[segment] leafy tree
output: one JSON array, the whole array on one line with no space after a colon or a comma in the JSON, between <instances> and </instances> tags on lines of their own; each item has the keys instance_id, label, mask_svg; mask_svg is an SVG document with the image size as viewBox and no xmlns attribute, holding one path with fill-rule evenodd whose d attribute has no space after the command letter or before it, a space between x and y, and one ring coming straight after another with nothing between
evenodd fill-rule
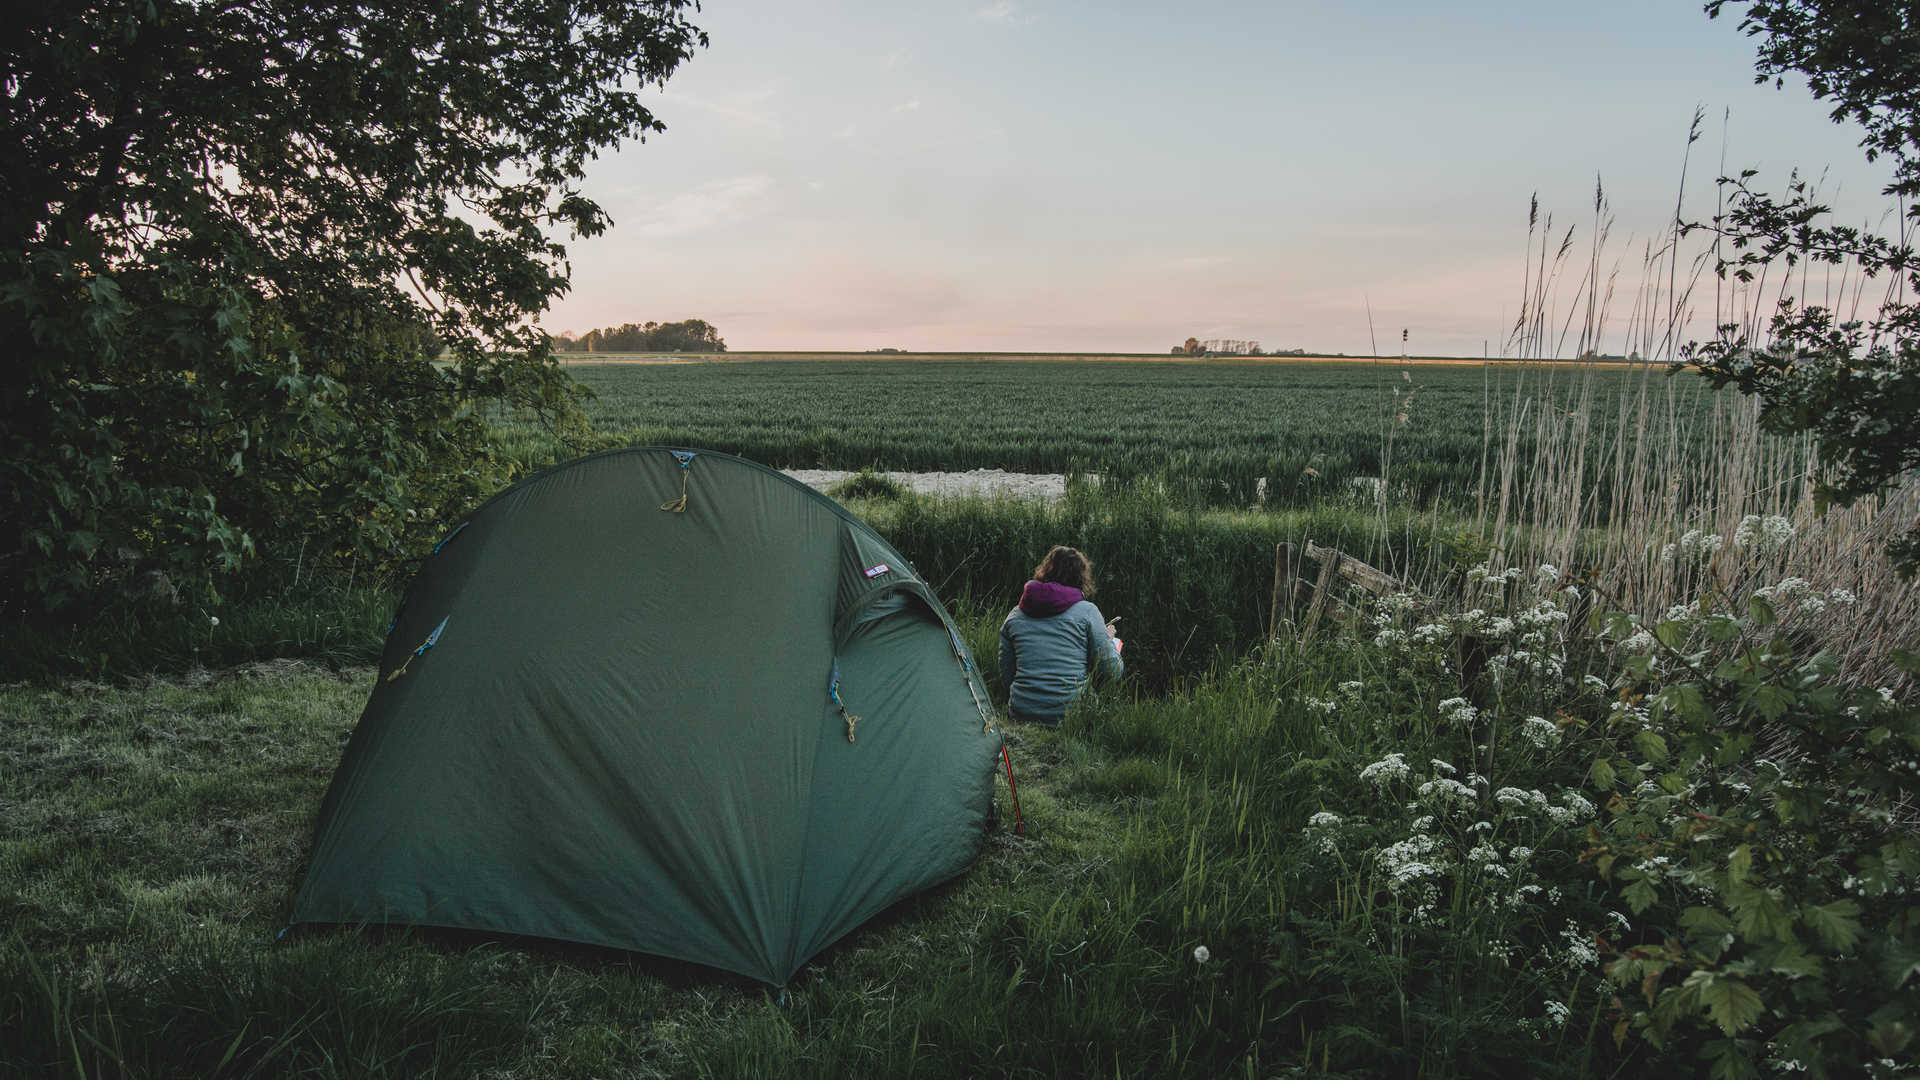
<instances>
[{"instance_id":1,"label":"leafy tree","mask_svg":"<svg viewBox=\"0 0 1920 1080\"><path fill-rule=\"evenodd\" d=\"M179 579L206 581L271 546L308 546L304 557L389 557L441 529L447 515L504 477L487 444L482 409L506 405L564 422L579 410L534 317L568 287L561 233L590 237L610 220L577 186L596 151L660 129L637 90L668 77L706 38L684 18L692 0L505 0L378 4L315 0L30 0L15 7L0 48L6 94L0 163L0 327L12 354L0 373L0 587L45 610L89 591L106 556L160 560Z\"/></svg>"},{"instance_id":2,"label":"leafy tree","mask_svg":"<svg viewBox=\"0 0 1920 1080\"><path fill-rule=\"evenodd\" d=\"M1762 423L1773 431L1814 433L1825 470L1817 490L1823 504L1844 505L1884 491L1920 462L1920 320L1920 264L1910 243L1834 224L1805 181L1795 177L1780 199L1753 187L1754 170L1721 181L1731 195L1724 213L1705 226L1731 240L1732 254L1720 261L1719 272L1747 281L1773 262L1851 263L1868 275L1889 275L1895 283L1884 306L1867 320L1848 319L1824 307L1781 302L1763 342L1750 341L1730 324L1715 341L1690 345L1685 355L1715 382L1762 398ZM1816 98L1833 104L1832 119L1859 123L1867 160L1890 159L1895 177L1885 191L1904 205L1906 237L1920 221L1920 30L1912 4L1867 0L1755 0L1746 4L1738 28L1759 41L1756 81L1781 83L1790 70L1804 74ZM1892 554L1904 575L1920 570L1919 524L1893 545ZM1710 17L1719 17L1727 0L1713 0L1704 7Z\"/></svg>"},{"instance_id":3,"label":"leafy tree","mask_svg":"<svg viewBox=\"0 0 1920 1080\"><path fill-rule=\"evenodd\" d=\"M650 321L643 325L630 323L618 327L588 331L576 341L564 339L561 347L572 351L611 352L724 352L726 347L716 328L701 319L690 319L666 324Z\"/></svg>"}]
</instances>

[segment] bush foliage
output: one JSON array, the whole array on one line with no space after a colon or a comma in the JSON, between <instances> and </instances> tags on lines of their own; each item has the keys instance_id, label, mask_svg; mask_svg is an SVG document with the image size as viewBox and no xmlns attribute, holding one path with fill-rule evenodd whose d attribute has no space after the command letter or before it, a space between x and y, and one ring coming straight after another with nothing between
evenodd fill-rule
<instances>
[{"instance_id":1,"label":"bush foliage","mask_svg":"<svg viewBox=\"0 0 1920 1080\"><path fill-rule=\"evenodd\" d=\"M0 590L35 608L55 608L93 591L106 560L160 562L176 583L202 583L262 551L307 542L316 558L391 558L438 530L445 514L504 480L474 406L493 401L558 419L571 413L574 389L552 361L546 336L526 321L566 288L564 249L548 233L597 234L607 218L577 187L594 152L660 127L640 100L639 85L665 79L704 39L683 17L685 0L454 5L99 0L30 4L16 12L0 56L10 76L0 206L0 331L16 351L0 390Z\"/></svg>"}]
</instances>

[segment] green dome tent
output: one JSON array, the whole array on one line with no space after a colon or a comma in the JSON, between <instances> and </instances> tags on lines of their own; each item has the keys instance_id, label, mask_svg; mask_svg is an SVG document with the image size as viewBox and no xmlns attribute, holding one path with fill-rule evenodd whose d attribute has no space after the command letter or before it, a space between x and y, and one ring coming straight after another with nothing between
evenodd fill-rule
<instances>
[{"instance_id":1,"label":"green dome tent","mask_svg":"<svg viewBox=\"0 0 1920 1080\"><path fill-rule=\"evenodd\" d=\"M978 853L995 788L992 770L1001 742L984 686L946 611L905 559L835 502L775 471L722 453L644 448L599 453L534 475L499 493L444 539L410 585L389 635L378 682L321 805L309 869L293 905L293 922L452 927L563 939L682 959L781 984L814 955L892 903L962 872Z\"/></svg>"}]
</instances>

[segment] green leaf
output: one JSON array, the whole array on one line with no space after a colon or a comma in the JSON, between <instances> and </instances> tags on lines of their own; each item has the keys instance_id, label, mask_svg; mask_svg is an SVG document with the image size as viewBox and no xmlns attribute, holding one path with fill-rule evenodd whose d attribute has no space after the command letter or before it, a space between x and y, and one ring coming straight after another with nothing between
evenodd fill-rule
<instances>
[{"instance_id":1,"label":"green leaf","mask_svg":"<svg viewBox=\"0 0 1920 1080\"><path fill-rule=\"evenodd\" d=\"M1770 602L1762 597L1756 595L1749 598L1749 615L1752 622L1757 625L1764 626L1771 625L1777 618L1776 610Z\"/></svg>"},{"instance_id":2,"label":"green leaf","mask_svg":"<svg viewBox=\"0 0 1920 1080\"><path fill-rule=\"evenodd\" d=\"M1754 887L1750 885L1735 885L1727 890L1727 899L1735 918L1736 928L1741 935L1754 942L1763 940L1782 941L1792 940L1793 919L1783 903L1778 890Z\"/></svg>"},{"instance_id":3,"label":"green leaf","mask_svg":"<svg viewBox=\"0 0 1920 1080\"><path fill-rule=\"evenodd\" d=\"M1794 697L1789 690L1770 683L1762 683L1754 688L1749 698L1749 703L1765 720L1774 720L1785 714L1794 702Z\"/></svg>"},{"instance_id":4,"label":"green leaf","mask_svg":"<svg viewBox=\"0 0 1920 1080\"><path fill-rule=\"evenodd\" d=\"M1655 628L1654 635L1662 643L1675 650L1682 648L1686 640L1688 627L1685 623L1673 620L1659 622Z\"/></svg>"},{"instance_id":5,"label":"green leaf","mask_svg":"<svg viewBox=\"0 0 1920 1080\"><path fill-rule=\"evenodd\" d=\"M1658 699L1663 709L1684 721L1698 723L1710 719L1712 712L1698 683L1686 682L1672 685L1661 691Z\"/></svg>"},{"instance_id":6,"label":"green leaf","mask_svg":"<svg viewBox=\"0 0 1920 1080\"><path fill-rule=\"evenodd\" d=\"M1615 771L1606 758L1600 758L1595 761L1590 770L1590 774L1592 781L1596 787L1602 790L1609 790L1613 787L1616 776Z\"/></svg>"},{"instance_id":7,"label":"green leaf","mask_svg":"<svg viewBox=\"0 0 1920 1080\"><path fill-rule=\"evenodd\" d=\"M1741 844L1730 853L1728 860L1728 876L1731 881L1737 883L1744 882L1751 870L1752 860L1752 852L1751 845Z\"/></svg>"},{"instance_id":8,"label":"green leaf","mask_svg":"<svg viewBox=\"0 0 1920 1080\"><path fill-rule=\"evenodd\" d=\"M1723 934L1733 931L1733 922L1724 913L1714 909L1696 905L1685 908L1678 921L1683 928L1698 933Z\"/></svg>"},{"instance_id":9,"label":"green leaf","mask_svg":"<svg viewBox=\"0 0 1920 1080\"><path fill-rule=\"evenodd\" d=\"M1819 977L1823 972L1823 965L1819 958L1809 953L1798 940L1779 944L1763 961L1766 970L1791 977Z\"/></svg>"},{"instance_id":10,"label":"green leaf","mask_svg":"<svg viewBox=\"0 0 1920 1080\"><path fill-rule=\"evenodd\" d=\"M1806 906L1801 909L1801 918L1821 941L1833 950L1843 953L1850 951L1859 939L1862 929L1858 919L1861 909L1858 903L1850 899L1840 899L1824 905Z\"/></svg>"},{"instance_id":11,"label":"green leaf","mask_svg":"<svg viewBox=\"0 0 1920 1080\"><path fill-rule=\"evenodd\" d=\"M1652 731L1643 729L1634 735L1633 742L1644 758L1652 763L1664 763L1668 757L1668 747L1663 737Z\"/></svg>"},{"instance_id":12,"label":"green leaf","mask_svg":"<svg viewBox=\"0 0 1920 1080\"><path fill-rule=\"evenodd\" d=\"M1725 614L1714 614L1706 619L1704 623L1707 634L1713 641L1724 642L1732 640L1740 636L1744 628L1739 620Z\"/></svg>"},{"instance_id":13,"label":"green leaf","mask_svg":"<svg viewBox=\"0 0 1920 1080\"><path fill-rule=\"evenodd\" d=\"M1648 880L1643 878L1629 884L1623 892L1623 896L1627 901L1633 913L1639 916L1658 901L1658 892Z\"/></svg>"},{"instance_id":14,"label":"green leaf","mask_svg":"<svg viewBox=\"0 0 1920 1080\"><path fill-rule=\"evenodd\" d=\"M1740 1039L1727 1038L1709 1043L1702 1048L1700 1056L1714 1062L1708 1073L1710 1080L1756 1080L1762 1075L1750 1058Z\"/></svg>"},{"instance_id":15,"label":"green leaf","mask_svg":"<svg viewBox=\"0 0 1920 1080\"><path fill-rule=\"evenodd\" d=\"M1724 1034L1730 1036L1752 1024L1764 1012L1764 1004L1759 994L1738 977L1709 975L1699 988L1698 1000ZM1695 972L1696 977L1707 973Z\"/></svg>"}]
</instances>

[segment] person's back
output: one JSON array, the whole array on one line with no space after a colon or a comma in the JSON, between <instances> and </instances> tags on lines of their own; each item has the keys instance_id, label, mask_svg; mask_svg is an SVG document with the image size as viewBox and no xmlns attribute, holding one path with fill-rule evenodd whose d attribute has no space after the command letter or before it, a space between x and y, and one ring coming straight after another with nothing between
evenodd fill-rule
<instances>
[{"instance_id":1,"label":"person's back","mask_svg":"<svg viewBox=\"0 0 1920 1080\"><path fill-rule=\"evenodd\" d=\"M1123 671L1119 645L1095 604L1084 598L1083 586L1091 585L1091 567L1073 548L1056 547L1024 588L1019 605L1009 613L1001 629L1000 655L1001 675L1015 719L1056 724L1091 673L1117 679Z\"/></svg>"}]
</instances>

